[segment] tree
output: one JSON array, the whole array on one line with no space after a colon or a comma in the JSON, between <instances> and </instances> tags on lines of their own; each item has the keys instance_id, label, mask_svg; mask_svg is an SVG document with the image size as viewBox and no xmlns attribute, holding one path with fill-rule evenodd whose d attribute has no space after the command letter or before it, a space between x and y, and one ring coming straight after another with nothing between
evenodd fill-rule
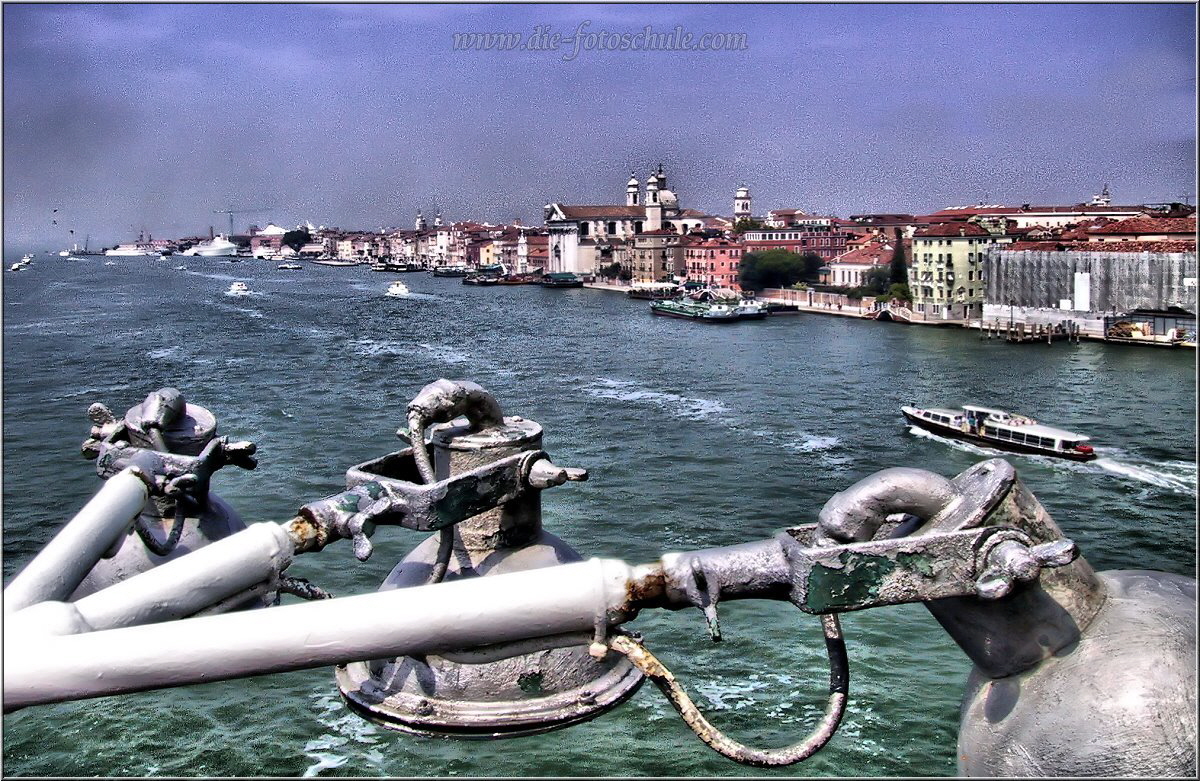
<instances>
[{"instance_id":1,"label":"tree","mask_svg":"<svg viewBox=\"0 0 1200 781\"><path fill-rule=\"evenodd\" d=\"M897 227L894 234L894 253L889 268L889 274L890 282L894 285L907 285L908 280L907 273L907 260L903 242L903 238L902 229Z\"/></svg>"},{"instance_id":2,"label":"tree","mask_svg":"<svg viewBox=\"0 0 1200 781\"><path fill-rule=\"evenodd\" d=\"M809 282L816 282L819 280L820 270L824 263L823 259L817 253L811 252L807 252L800 256L803 270L803 275L802 279Z\"/></svg>"},{"instance_id":3,"label":"tree","mask_svg":"<svg viewBox=\"0 0 1200 781\"><path fill-rule=\"evenodd\" d=\"M282 243L297 252L306 244L311 241L310 235L306 229L290 230L285 233L282 239Z\"/></svg>"},{"instance_id":4,"label":"tree","mask_svg":"<svg viewBox=\"0 0 1200 781\"><path fill-rule=\"evenodd\" d=\"M737 220L733 227L733 231L740 234L750 230L760 230L764 228L763 223L753 218L742 218Z\"/></svg>"},{"instance_id":5,"label":"tree","mask_svg":"<svg viewBox=\"0 0 1200 781\"><path fill-rule=\"evenodd\" d=\"M890 283L890 278L889 269L880 266L871 268L864 276L863 292L867 295L881 296L888 291Z\"/></svg>"},{"instance_id":6,"label":"tree","mask_svg":"<svg viewBox=\"0 0 1200 781\"><path fill-rule=\"evenodd\" d=\"M742 288L759 291L769 287L776 288L788 287L801 280L815 280L821 264L820 256L811 253L801 256L783 249L771 249L766 251L748 253L742 257L739 273L739 283Z\"/></svg>"}]
</instances>

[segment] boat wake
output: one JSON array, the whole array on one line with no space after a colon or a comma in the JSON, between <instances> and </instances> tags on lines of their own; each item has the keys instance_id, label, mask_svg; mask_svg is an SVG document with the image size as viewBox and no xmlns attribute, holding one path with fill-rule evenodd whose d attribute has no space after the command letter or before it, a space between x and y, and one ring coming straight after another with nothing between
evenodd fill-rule
<instances>
[{"instance_id":1,"label":"boat wake","mask_svg":"<svg viewBox=\"0 0 1200 781\"><path fill-rule=\"evenodd\" d=\"M1104 471L1126 478L1150 484L1182 495L1197 496L1197 465L1193 462L1176 461L1160 462L1150 462L1140 465L1114 460L1108 457L1100 457L1091 463ZM1122 457L1137 458L1132 454L1121 453Z\"/></svg>"},{"instance_id":2,"label":"boat wake","mask_svg":"<svg viewBox=\"0 0 1200 781\"><path fill-rule=\"evenodd\" d=\"M839 470L847 466L852 459L837 452L841 445L841 440L834 436L816 434L802 430L760 429L746 422L722 400L701 398L648 388L631 381L599 377L575 387L592 397L657 407L673 417L688 420L713 423L737 432L746 432L781 449L795 453L816 454L824 463ZM569 378L577 383L583 378Z\"/></svg>"},{"instance_id":3,"label":"boat wake","mask_svg":"<svg viewBox=\"0 0 1200 781\"><path fill-rule=\"evenodd\" d=\"M1157 462L1145 460L1140 463L1129 463L1138 460L1138 455L1116 448L1097 447L1098 458L1090 462L1073 462L1048 456L1016 453L985 447L960 440L943 437L916 426L909 426L909 432L917 436L934 440L964 452L987 457L1015 458L1028 459L1057 470L1097 474L1106 473L1130 480L1149 484L1182 495L1197 497L1197 466L1194 462L1178 461Z\"/></svg>"}]
</instances>

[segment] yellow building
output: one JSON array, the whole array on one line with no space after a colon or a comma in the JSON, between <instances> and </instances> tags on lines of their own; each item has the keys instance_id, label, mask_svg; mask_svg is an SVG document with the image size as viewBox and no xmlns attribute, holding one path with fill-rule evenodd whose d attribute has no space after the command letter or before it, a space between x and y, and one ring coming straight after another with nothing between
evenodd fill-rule
<instances>
[{"instance_id":1,"label":"yellow building","mask_svg":"<svg viewBox=\"0 0 1200 781\"><path fill-rule=\"evenodd\" d=\"M977 221L938 223L916 230L912 242L912 257L909 275L909 286L913 299L913 318L928 322L964 323L981 317L984 294L983 259L989 247L1013 242L1013 237L1006 234L1004 218L992 220L981 218Z\"/></svg>"}]
</instances>

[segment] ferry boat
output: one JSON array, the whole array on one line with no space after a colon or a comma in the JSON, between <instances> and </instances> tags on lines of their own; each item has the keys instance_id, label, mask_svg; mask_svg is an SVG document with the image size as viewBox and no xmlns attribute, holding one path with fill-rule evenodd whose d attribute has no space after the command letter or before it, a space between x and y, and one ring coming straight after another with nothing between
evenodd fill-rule
<instances>
[{"instance_id":1,"label":"ferry boat","mask_svg":"<svg viewBox=\"0 0 1200 781\"><path fill-rule=\"evenodd\" d=\"M410 294L410 290L404 282L398 280L392 282L387 289L385 295L393 297L405 297Z\"/></svg>"},{"instance_id":2,"label":"ferry boat","mask_svg":"<svg viewBox=\"0 0 1200 781\"><path fill-rule=\"evenodd\" d=\"M237 296L242 296L249 295L251 292L247 284L242 281L234 281L226 292L226 295Z\"/></svg>"},{"instance_id":3,"label":"ferry boat","mask_svg":"<svg viewBox=\"0 0 1200 781\"><path fill-rule=\"evenodd\" d=\"M578 276L571 272L552 272L543 275L540 283L542 287L553 288L578 288L583 287L583 280Z\"/></svg>"},{"instance_id":4,"label":"ferry boat","mask_svg":"<svg viewBox=\"0 0 1200 781\"><path fill-rule=\"evenodd\" d=\"M1042 424L1029 417L980 406L966 405L959 409L900 407L904 417L912 424L937 434L1014 452L1047 455L1078 461L1089 461L1097 458L1093 448L1087 444L1090 437Z\"/></svg>"}]
</instances>

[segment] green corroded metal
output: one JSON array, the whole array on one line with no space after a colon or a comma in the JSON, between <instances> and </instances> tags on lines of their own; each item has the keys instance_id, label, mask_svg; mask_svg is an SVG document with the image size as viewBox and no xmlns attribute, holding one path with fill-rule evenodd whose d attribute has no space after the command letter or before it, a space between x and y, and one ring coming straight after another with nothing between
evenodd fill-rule
<instances>
[{"instance_id":1,"label":"green corroded metal","mask_svg":"<svg viewBox=\"0 0 1200 781\"><path fill-rule=\"evenodd\" d=\"M878 600L879 591L886 579L896 567L896 562L885 556L865 556L843 551L838 557L839 567L822 562L815 562L808 578L808 605L812 610L823 612L861 608Z\"/></svg>"},{"instance_id":2,"label":"green corroded metal","mask_svg":"<svg viewBox=\"0 0 1200 781\"><path fill-rule=\"evenodd\" d=\"M806 609L819 613L863 609L885 603L904 601L916 601L921 597L915 596L911 599L896 599L896 586L912 580L914 575L924 579L931 579L937 576L934 566L935 554L896 552L875 554L858 551L842 550L835 560L814 561L807 577Z\"/></svg>"}]
</instances>

